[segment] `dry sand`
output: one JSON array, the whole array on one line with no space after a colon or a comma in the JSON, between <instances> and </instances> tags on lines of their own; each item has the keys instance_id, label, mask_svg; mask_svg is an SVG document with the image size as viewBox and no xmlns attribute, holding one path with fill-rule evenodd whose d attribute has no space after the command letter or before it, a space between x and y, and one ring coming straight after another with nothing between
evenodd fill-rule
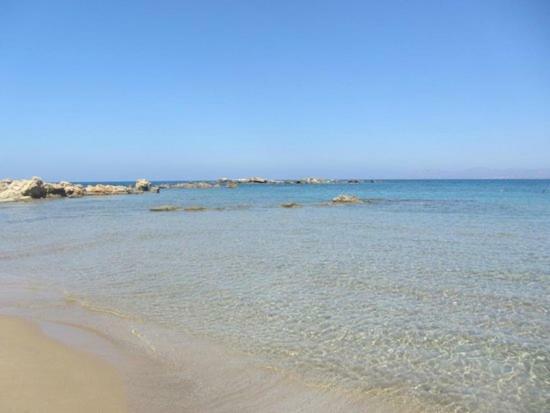
<instances>
[{"instance_id":1,"label":"dry sand","mask_svg":"<svg viewBox=\"0 0 550 413\"><path fill-rule=\"evenodd\" d=\"M127 408L123 382L116 369L98 357L73 349L55 341L44 335L36 325L22 319L0 316L0 412L7 413L13 412L68 413L83 413L92 412L97 413L126 412Z\"/></svg>"}]
</instances>

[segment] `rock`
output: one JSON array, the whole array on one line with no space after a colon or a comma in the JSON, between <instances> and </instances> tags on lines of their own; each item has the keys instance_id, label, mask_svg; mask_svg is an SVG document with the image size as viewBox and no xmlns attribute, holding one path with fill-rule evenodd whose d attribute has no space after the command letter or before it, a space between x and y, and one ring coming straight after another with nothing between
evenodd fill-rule
<instances>
[{"instance_id":1,"label":"rock","mask_svg":"<svg viewBox=\"0 0 550 413\"><path fill-rule=\"evenodd\" d=\"M130 187L119 185L107 185L101 184L84 186L64 181L57 183L45 183L40 178L34 177L29 180L14 180L8 179L0 180L0 202L22 201L31 199L67 197L71 198L89 195L111 195L141 193L145 190L145 183L148 183L148 190L157 192L160 190L156 187L151 187L149 181L144 182L139 185L140 190Z\"/></svg>"},{"instance_id":2,"label":"rock","mask_svg":"<svg viewBox=\"0 0 550 413\"><path fill-rule=\"evenodd\" d=\"M46 183L45 186L47 194L47 196L54 196L65 197L66 195L65 186L60 183Z\"/></svg>"},{"instance_id":3,"label":"rock","mask_svg":"<svg viewBox=\"0 0 550 413\"><path fill-rule=\"evenodd\" d=\"M330 182L329 180L321 178L317 178L309 177L300 180L300 183L309 184L326 184Z\"/></svg>"},{"instance_id":4,"label":"rock","mask_svg":"<svg viewBox=\"0 0 550 413\"><path fill-rule=\"evenodd\" d=\"M227 184L231 182L235 183L236 185L237 183L244 184L267 184L282 183L282 181L277 181L271 180L261 177L254 177L244 178L230 179L225 177L223 178L218 179L218 182L222 184Z\"/></svg>"},{"instance_id":5,"label":"rock","mask_svg":"<svg viewBox=\"0 0 550 413\"><path fill-rule=\"evenodd\" d=\"M250 177L252 178L247 178L247 180L249 183L253 183L262 184L268 183L268 180L264 178L260 177Z\"/></svg>"},{"instance_id":6,"label":"rock","mask_svg":"<svg viewBox=\"0 0 550 413\"><path fill-rule=\"evenodd\" d=\"M308 184L312 185L319 184L328 184L333 182L332 180L328 179L320 178L309 177L305 178L296 180L285 181L285 183L300 184Z\"/></svg>"},{"instance_id":7,"label":"rock","mask_svg":"<svg viewBox=\"0 0 550 413\"><path fill-rule=\"evenodd\" d=\"M194 184L193 183L193 188L200 189L209 189L215 187L216 185L210 183L204 182L199 182Z\"/></svg>"},{"instance_id":8,"label":"rock","mask_svg":"<svg viewBox=\"0 0 550 413\"><path fill-rule=\"evenodd\" d=\"M281 204L281 207L284 208L297 208L301 207L301 205L297 203L292 202L290 203L285 203Z\"/></svg>"},{"instance_id":9,"label":"rock","mask_svg":"<svg viewBox=\"0 0 550 413\"><path fill-rule=\"evenodd\" d=\"M10 202L26 200L31 198L28 196L23 196L21 190L21 185L22 185L20 181L15 181L15 185L13 182L8 184L4 183L0 185L0 202Z\"/></svg>"},{"instance_id":10,"label":"rock","mask_svg":"<svg viewBox=\"0 0 550 413\"><path fill-rule=\"evenodd\" d=\"M1 191L7 188L13 181L13 180L9 178L5 178L5 179L0 180L0 191Z\"/></svg>"},{"instance_id":11,"label":"rock","mask_svg":"<svg viewBox=\"0 0 550 413\"><path fill-rule=\"evenodd\" d=\"M145 179L138 179L135 184L135 189L138 191L142 191L146 192L151 190L152 185L150 181Z\"/></svg>"},{"instance_id":12,"label":"rock","mask_svg":"<svg viewBox=\"0 0 550 413\"><path fill-rule=\"evenodd\" d=\"M183 183L179 183L171 185L171 188L192 189L208 189L216 187L220 186L219 185L215 185L207 182L185 182Z\"/></svg>"},{"instance_id":13,"label":"rock","mask_svg":"<svg viewBox=\"0 0 550 413\"><path fill-rule=\"evenodd\" d=\"M65 192L67 197L72 198L81 197L85 195L85 191L84 191L83 187L75 185L71 185L73 186L69 186L65 187Z\"/></svg>"},{"instance_id":14,"label":"rock","mask_svg":"<svg viewBox=\"0 0 550 413\"><path fill-rule=\"evenodd\" d=\"M362 203L363 201L357 197L352 195L342 194L332 199L333 204L334 203L355 204Z\"/></svg>"},{"instance_id":15,"label":"rock","mask_svg":"<svg viewBox=\"0 0 550 413\"><path fill-rule=\"evenodd\" d=\"M227 181L226 187L231 189L239 187L237 183L233 181L229 181L228 183Z\"/></svg>"},{"instance_id":16,"label":"rock","mask_svg":"<svg viewBox=\"0 0 550 413\"><path fill-rule=\"evenodd\" d=\"M35 177L29 180L13 180L7 179L2 181L0 185L0 202L8 202L45 198L47 194L46 188L41 178Z\"/></svg>"},{"instance_id":17,"label":"rock","mask_svg":"<svg viewBox=\"0 0 550 413\"><path fill-rule=\"evenodd\" d=\"M243 178L235 179L234 181L238 183L249 184L264 184L272 182L262 177L251 177L249 178Z\"/></svg>"},{"instance_id":18,"label":"rock","mask_svg":"<svg viewBox=\"0 0 550 413\"><path fill-rule=\"evenodd\" d=\"M153 212L165 212L178 211L182 209L181 207L174 205L160 205L162 206L158 206L150 208L149 210Z\"/></svg>"},{"instance_id":19,"label":"rock","mask_svg":"<svg viewBox=\"0 0 550 413\"><path fill-rule=\"evenodd\" d=\"M29 196L34 199L45 198L47 193L45 186L44 188L44 183L40 177L34 177L30 180L24 181L22 189L22 196Z\"/></svg>"},{"instance_id":20,"label":"rock","mask_svg":"<svg viewBox=\"0 0 550 413\"><path fill-rule=\"evenodd\" d=\"M84 187L82 186L83 185L70 183L70 182L63 181L58 184L64 186L65 196L70 198L81 197L85 195Z\"/></svg>"},{"instance_id":21,"label":"rock","mask_svg":"<svg viewBox=\"0 0 550 413\"><path fill-rule=\"evenodd\" d=\"M90 185L86 186L84 190L86 195L98 196L107 195L112 195L127 194L134 193L132 188L126 186L118 185L112 185L99 184L95 185Z\"/></svg>"},{"instance_id":22,"label":"rock","mask_svg":"<svg viewBox=\"0 0 550 413\"><path fill-rule=\"evenodd\" d=\"M206 207L198 206L189 206L184 208L184 211L191 212L198 212L207 210L207 208Z\"/></svg>"}]
</instances>

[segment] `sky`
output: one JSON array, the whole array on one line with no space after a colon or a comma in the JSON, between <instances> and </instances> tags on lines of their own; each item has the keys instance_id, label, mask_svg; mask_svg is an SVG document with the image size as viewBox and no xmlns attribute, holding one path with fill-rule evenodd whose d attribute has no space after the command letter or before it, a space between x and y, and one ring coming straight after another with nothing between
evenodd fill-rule
<instances>
[{"instance_id":1,"label":"sky","mask_svg":"<svg viewBox=\"0 0 550 413\"><path fill-rule=\"evenodd\" d=\"M89 180L150 179L209 179L258 175L276 178L314 176L342 178L550 177L550 0L372 1L231 0L79 1L0 0L0 177L20 178L37 175L47 179Z\"/></svg>"}]
</instances>

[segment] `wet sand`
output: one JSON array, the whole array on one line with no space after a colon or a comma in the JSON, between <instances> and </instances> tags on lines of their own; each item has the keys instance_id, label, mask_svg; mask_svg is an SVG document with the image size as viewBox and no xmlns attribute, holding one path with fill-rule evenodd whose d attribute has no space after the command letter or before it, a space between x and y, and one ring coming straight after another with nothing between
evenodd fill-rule
<instances>
[{"instance_id":1,"label":"wet sand","mask_svg":"<svg viewBox=\"0 0 550 413\"><path fill-rule=\"evenodd\" d=\"M125 391L122 379L115 368L100 358L64 345L46 336L37 325L19 318L0 316L0 412L35 412L54 413L75 412L84 413L89 412L127 412Z\"/></svg>"}]
</instances>

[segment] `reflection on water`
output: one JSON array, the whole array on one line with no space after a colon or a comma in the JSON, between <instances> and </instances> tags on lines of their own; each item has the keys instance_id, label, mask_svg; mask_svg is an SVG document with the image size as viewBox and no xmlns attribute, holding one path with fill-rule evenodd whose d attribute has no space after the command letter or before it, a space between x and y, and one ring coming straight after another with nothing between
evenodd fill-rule
<instances>
[{"instance_id":1,"label":"reflection on water","mask_svg":"<svg viewBox=\"0 0 550 413\"><path fill-rule=\"evenodd\" d=\"M345 389L362 394L384 395L393 400L410 400L445 411L514 412L543 412L550 401L550 210L549 181L390 181L376 184L300 186L242 186L236 189L168 190L159 194L53 201L1 206L0 275L5 282L33 282L67 292L67 300L97 311L104 311L142 323L135 333L161 356L177 363L178 341L168 334L153 334L152 327L199 336L227 348L246 352L264 366L294 374L323 388ZM150 213L150 207L166 204L204 206L207 210L192 214L184 212ZM368 201L363 204L318 208L340 193L352 193ZM298 202L303 208L291 209L279 208L285 202Z\"/></svg>"}]
</instances>

